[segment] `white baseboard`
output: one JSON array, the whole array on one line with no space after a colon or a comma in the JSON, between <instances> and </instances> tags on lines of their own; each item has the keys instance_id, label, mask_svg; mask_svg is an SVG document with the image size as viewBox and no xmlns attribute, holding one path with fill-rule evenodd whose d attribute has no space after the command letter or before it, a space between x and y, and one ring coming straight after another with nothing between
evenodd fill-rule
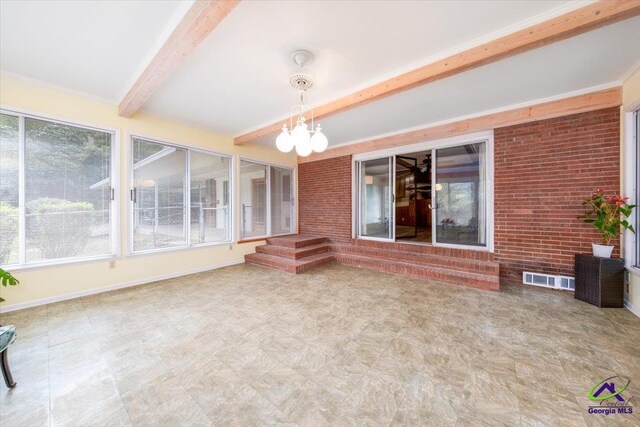
<instances>
[{"instance_id":1,"label":"white baseboard","mask_svg":"<svg viewBox=\"0 0 640 427\"><path fill-rule=\"evenodd\" d=\"M640 317L640 307L638 307L632 304L630 301L626 300L624 302L625 309L626 308L634 314L639 317Z\"/></svg>"},{"instance_id":2,"label":"white baseboard","mask_svg":"<svg viewBox=\"0 0 640 427\"><path fill-rule=\"evenodd\" d=\"M0 313L6 313L14 311L53 303L82 297L106 292L145 284L158 281L216 269L244 263L244 259L225 263L221 263L193 269L134 280L107 286L68 293L60 295L38 299L21 303L0 306Z\"/></svg>"}]
</instances>

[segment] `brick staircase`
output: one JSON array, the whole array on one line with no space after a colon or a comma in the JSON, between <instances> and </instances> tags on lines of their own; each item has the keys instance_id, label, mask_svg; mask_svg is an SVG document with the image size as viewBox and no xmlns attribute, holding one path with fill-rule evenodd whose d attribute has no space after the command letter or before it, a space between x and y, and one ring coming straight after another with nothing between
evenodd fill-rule
<instances>
[{"instance_id":1,"label":"brick staircase","mask_svg":"<svg viewBox=\"0 0 640 427\"><path fill-rule=\"evenodd\" d=\"M348 265L380 271L396 273L429 279L440 282L456 284L484 289L499 290L499 264L493 261L493 254L481 251L454 249L416 244L394 243L360 240L356 240L351 244L332 244L332 250L338 262Z\"/></svg>"},{"instance_id":2,"label":"brick staircase","mask_svg":"<svg viewBox=\"0 0 640 427\"><path fill-rule=\"evenodd\" d=\"M296 274L301 273L311 268L334 260L330 245L327 243L327 239L323 237L299 235L292 235L281 237L269 238L266 245L256 247L256 253L245 255L245 261L250 264L265 266L274 268Z\"/></svg>"},{"instance_id":3,"label":"brick staircase","mask_svg":"<svg viewBox=\"0 0 640 427\"><path fill-rule=\"evenodd\" d=\"M492 290L499 290L499 264L495 262L491 253L480 251L446 248L423 245L356 240L351 243L329 243L326 238L314 236L294 235L267 239L266 245L256 247L257 253L246 255L245 259L247 263L270 267L294 273L301 273L311 268L334 260L347 265L379 271L395 273L428 279L436 281Z\"/></svg>"}]
</instances>

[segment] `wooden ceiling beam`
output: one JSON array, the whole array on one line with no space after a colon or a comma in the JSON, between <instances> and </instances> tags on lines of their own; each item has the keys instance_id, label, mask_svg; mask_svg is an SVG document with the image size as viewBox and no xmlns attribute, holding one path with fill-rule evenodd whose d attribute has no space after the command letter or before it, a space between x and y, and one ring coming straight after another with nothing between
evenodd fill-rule
<instances>
[{"instance_id":1,"label":"wooden ceiling beam","mask_svg":"<svg viewBox=\"0 0 640 427\"><path fill-rule=\"evenodd\" d=\"M488 130L530 122L603 109L622 105L622 87L608 89L562 99L485 115L473 118L378 138L328 149L321 153L314 153L308 157L298 157L298 163L303 163L397 147L410 144Z\"/></svg>"},{"instance_id":2,"label":"wooden ceiling beam","mask_svg":"<svg viewBox=\"0 0 640 427\"><path fill-rule=\"evenodd\" d=\"M314 108L314 119L318 120L373 101L426 84L514 55L578 35L640 14L640 0L601 0L585 6L461 52L384 81L351 94ZM281 121L234 138L234 144L239 145L248 143L262 137L278 133L282 125Z\"/></svg>"},{"instance_id":3,"label":"wooden ceiling beam","mask_svg":"<svg viewBox=\"0 0 640 427\"><path fill-rule=\"evenodd\" d=\"M184 61L187 57L219 24L237 5L241 0L201 0L195 2L176 27L172 33L131 88L119 105L119 116L130 118L136 113L153 94L172 74Z\"/></svg>"}]
</instances>

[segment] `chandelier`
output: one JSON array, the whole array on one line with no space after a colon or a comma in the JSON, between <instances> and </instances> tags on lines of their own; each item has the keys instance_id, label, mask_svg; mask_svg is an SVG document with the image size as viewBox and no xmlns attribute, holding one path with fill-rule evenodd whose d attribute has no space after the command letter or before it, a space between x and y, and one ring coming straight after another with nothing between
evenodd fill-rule
<instances>
[{"instance_id":1,"label":"chandelier","mask_svg":"<svg viewBox=\"0 0 640 427\"><path fill-rule=\"evenodd\" d=\"M313 86L313 81L310 74L303 67L312 61L313 56L309 51L300 50L293 53L293 60L301 69L292 75L289 80L291 86L299 92L299 104L293 107L290 114L289 129L285 123L282 128L282 131L276 140L276 147L281 151L287 153L295 148L297 154L302 157L308 156L313 152L319 153L325 151L328 145L328 141L319 123L314 127L314 122L313 109L308 106L305 101L307 90ZM310 115L311 129L309 129L306 120ZM297 116L295 126L293 126L293 122L294 116Z\"/></svg>"}]
</instances>

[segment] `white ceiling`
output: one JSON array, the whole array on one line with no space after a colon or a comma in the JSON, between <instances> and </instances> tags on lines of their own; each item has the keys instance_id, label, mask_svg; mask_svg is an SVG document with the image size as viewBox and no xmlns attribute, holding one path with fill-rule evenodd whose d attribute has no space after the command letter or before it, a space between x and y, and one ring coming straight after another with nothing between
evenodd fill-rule
<instances>
[{"instance_id":1,"label":"white ceiling","mask_svg":"<svg viewBox=\"0 0 640 427\"><path fill-rule=\"evenodd\" d=\"M0 1L0 69L6 71L116 102L120 100L149 60L152 51L157 48L159 40L175 27L175 22L185 10L185 3L180 1L134 1L26 1Z\"/></svg>"},{"instance_id":2,"label":"white ceiling","mask_svg":"<svg viewBox=\"0 0 640 427\"><path fill-rule=\"evenodd\" d=\"M195 123L204 123L225 134L237 135L286 116L296 101L296 92L288 85L288 77L297 68L290 58L295 49L309 49L316 57L310 67L317 84L309 93L309 102L318 104L415 67L434 55L563 5L568 2L548 1L410 1L335 1L329 2L251 1L241 3L190 56L182 66L145 106L145 110L164 116Z\"/></svg>"},{"instance_id":3,"label":"white ceiling","mask_svg":"<svg viewBox=\"0 0 640 427\"><path fill-rule=\"evenodd\" d=\"M640 43L629 42L640 39L640 16L626 21L591 32L469 71L341 113L321 120L323 131L327 136L331 145L342 144L448 120L459 117L543 99L619 81L640 59ZM272 143L274 138L269 137L260 142L265 144Z\"/></svg>"},{"instance_id":4,"label":"white ceiling","mask_svg":"<svg viewBox=\"0 0 640 427\"><path fill-rule=\"evenodd\" d=\"M235 8L144 106L145 111L211 129L227 135L237 135L284 118L296 101L296 93L288 86L287 77L295 68L290 58L291 51L301 48L312 50L316 58L310 66L317 85L309 94L311 104L320 104L413 68L459 49L580 5L585 2L555 1L298 1L243 1ZM467 72L324 119L322 123L332 145L360 139L618 81L640 58L640 17L623 22ZM0 2L0 69L118 102L189 4L171 1L59 2ZM272 136L264 141L272 144Z\"/></svg>"}]
</instances>

